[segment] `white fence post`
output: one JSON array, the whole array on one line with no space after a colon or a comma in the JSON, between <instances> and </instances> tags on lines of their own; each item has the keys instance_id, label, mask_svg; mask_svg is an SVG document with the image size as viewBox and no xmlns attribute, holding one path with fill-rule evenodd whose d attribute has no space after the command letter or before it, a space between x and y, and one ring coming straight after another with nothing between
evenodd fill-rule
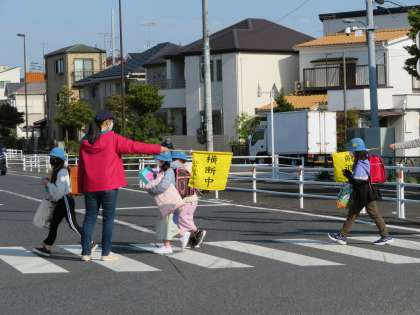
<instances>
[{"instance_id":1,"label":"white fence post","mask_svg":"<svg viewBox=\"0 0 420 315\"><path fill-rule=\"evenodd\" d=\"M304 169L303 165L301 165L298 167L299 177L299 203L300 209L304 209L304 195L303 197L304 191Z\"/></svg>"},{"instance_id":2,"label":"white fence post","mask_svg":"<svg viewBox=\"0 0 420 315\"><path fill-rule=\"evenodd\" d=\"M218 200L219 198L219 191L216 190L215 193L215 199Z\"/></svg>"},{"instance_id":3,"label":"white fence post","mask_svg":"<svg viewBox=\"0 0 420 315\"><path fill-rule=\"evenodd\" d=\"M257 203L257 173L257 169L255 164L253 164L252 178L252 182L253 198L253 203Z\"/></svg>"},{"instance_id":4,"label":"white fence post","mask_svg":"<svg viewBox=\"0 0 420 315\"><path fill-rule=\"evenodd\" d=\"M404 175L404 167L402 163L398 165L397 177L397 181L398 209L398 218L402 219L406 219L405 210L405 196Z\"/></svg>"}]
</instances>

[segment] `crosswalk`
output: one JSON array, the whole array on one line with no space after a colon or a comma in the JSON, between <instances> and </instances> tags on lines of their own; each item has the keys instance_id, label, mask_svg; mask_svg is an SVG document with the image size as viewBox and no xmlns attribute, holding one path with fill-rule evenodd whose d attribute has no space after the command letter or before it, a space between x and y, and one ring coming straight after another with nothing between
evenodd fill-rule
<instances>
[{"instance_id":1,"label":"crosswalk","mask_svg":"<svg viewBox=\"0 0 420 315\"><path fill-rule=\"evenodd\" d=\"M229 269L234 270L247 270L251 268L261 268L259 260L249 259L252 257L278 263L284 266L294 266L298 268L316 267L321 268L343 268L353 263L348 257L367 261L394 265L399 264L420 264L420 241L401 239L396 239L392 246L381 247L370 245L376 238L369 236L356 236L350 238L351 245L342 246L325 240L310 239L306 238L278 239L263 241L221 241L209 242L201 249L197 250L174 248L174 254L166 257L151 254L157 247L153 244L132 244L125 246L130 254L130 258L123 254L116 254L117 260L105 262L100 260L101 253L98 249L92 253L92 264L98 266L102 269L118 273L138 273L161 272L165 271L165 261L177 261L200 268L211 270ZM0 277L3 270L11 271L8 269L4 269L1 265L6 264L20 274L67 274L73 270L69 265L69 257L62 259L65 253L74 257L74 263L79 263L81 250L80 245L62 245L52 259L37 256L28 249L20 246L10 247L0 247ZM66 261L66 267L60 266ZM233 254L235 259L229 259ZM402 250L405 254L399 254ZM147 263L143 262L146 258Z\"/></svg>"}]
</instances>

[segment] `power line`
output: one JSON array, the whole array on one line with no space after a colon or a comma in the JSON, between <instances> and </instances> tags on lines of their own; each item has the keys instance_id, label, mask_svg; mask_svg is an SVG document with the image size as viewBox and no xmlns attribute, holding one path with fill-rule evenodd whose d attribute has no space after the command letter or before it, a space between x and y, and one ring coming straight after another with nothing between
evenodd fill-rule
<instances>
[{"instance_id":1,"label":"power line","mask_svg":"<svg viewBox=\"0 0 420 315\"><path fill-rule=\"evenodd\" d=\"M278 20L275 21L278 22L286 18L294 13L304 6L309 2L312 0L304 0L302 3L292 10L278 19Z\"/></svg>"}]
</instances>

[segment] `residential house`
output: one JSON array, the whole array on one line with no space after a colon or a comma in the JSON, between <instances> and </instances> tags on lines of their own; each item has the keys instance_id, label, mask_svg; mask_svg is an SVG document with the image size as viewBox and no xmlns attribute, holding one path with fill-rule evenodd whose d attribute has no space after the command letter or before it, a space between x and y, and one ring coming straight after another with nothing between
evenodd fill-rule
<instances>
[{"instance_id":1,"label":"residential house","mask_svg":"<svg viewBox=\"0 0 420 315\"><path fill-rule=\"evenodd\" d=\"M34 123L44 119L45 118L46 92L46 83L44 82L27 83L27 103L28 115L29 137L39 137L39 133L34 128ZM26 113L25 90L25 83L8 83L6 86L5 92L9 104L14 107L20 112ZM17 126L17 138L26 138L26 122L25 122ZM26 114L23 118L26 119Z\"/></svg>"},{"instance_id":2,"label":"residential house","mask_svg":"<svg viewBox=\"0 0 420 315\"><path fill-rule=\"evenodd\" d=\"M3 100L3 102L7 100L7 95L5 95L5 91L7 83L19 83L20 81L20 69L21 68L17 67L10 68L6 66L0 66L0 104Z\"/></svg>"},{"instance_id":3,"label":"residential house","mask_svg":"<svg viewBox=\"0 0 420 315\"><path fill-rule=\"evenodd\" d=\"M89 102L96 109L105 108L106 100L109 96L115 95L120 93L120 85L121 65L119 64L101 71L75 82L74 87L80 90L80 98ZM169 48L176 45L169 43L161 43L141 53L130 53L128 54L124 63L124 76L126 79L126 83L145 83L146 79L146 74L143 65L150 60Z\"/></svg>"},{"instance_id":4,"label":"residential house","mask_svg":"<svg viewBox=\"0 0 420 315\"><path fill-rule=\"evenodd\" d=\"M374 10L374 18L375 24L378 29L401 28L409 28L410 26L408 20L408 11L412 9L419 8L420 6L416 5L417 6L410 6L386 8L378 6L378 8ZM319 18L323 25L323 31L324 35L337 33L343 31L346 25L343 22L344 19L351 19L357 21L356 25L360 26L361 23L366 23L366 10L362 10L358 11L352 11L320 14Z\"/></svg>"},{"instance_id":5,"label":"residential house","mask_svg":"<svg viewBox=\"0 0 420 315\"><path fill-rule=\"evenodd\" d=\"M74 89L74 83L104 69L106 64L106 52L100 49L81 44L76 44L71 46L65 47L49 53L45 55L46 76L47 84L47 106L48 128L49 140L59 141L63 139L63 131L54 121L55 114L57 110L57 102L59 93L63 86L67 86L75 93L75 97L79 97L78 89Z\"/></svg>"},{"instance_id":6,"label":"residential house","mask_svg":"<svg viewBox=\"0 0 420 315\"><path fill-rule=\"evenodd\" d=\"M304 34L266 20L249 18L212 34L210 38L211 56L212 101L213 115L213 129L216 149L225 150L229 149L229 143L237 138L234 126L236 117L241 113L255 114L256 104L268 103L269 95L264 94L262 98L258 98L258 84L265 90L270 90L274 83L287 94L294 90L294 83L298 78L298 53L292 47L313 38ZM201 136L205 112L204 105L202 58L203 40L199 40L177 49L160 59L160 64L156 61L152 61L146 66L148 83L155 84L161 88L160 93L166 97L162 111L166 111L168 124L175 125L175 130L183 135L173 136L174 144L180 147L203 148Z\"/></svg>"},{"instance_id":7,"label":"residential house","mask_svg":"<svg viewBox=\"0 0 420 315\"><path fill-rule=\"evenodd\" d=\"M334 111L344 111L344 82L346 82L346 108L359 110L362 114L360 126L367 127L370 113L370 102L368 56L365 32L357 31L347 35L343 33L330 33L320 38L296 45L296 49L299 53L300 92L306 95L317 94L327 95L328 103L328 109ZM406 141L419 137L419 117L420 105L419 82L411 77L404 69L404 61L410 57L404 47L414 44L408 36L408 28L398 28L396 29L379 29L375 31L378 92L378 106L381 126L395 128L396 141ZM396 152L398 156L420 156L420 148ZM349 14L342 14L343 18Z\"/></svg>"}]
</instances>

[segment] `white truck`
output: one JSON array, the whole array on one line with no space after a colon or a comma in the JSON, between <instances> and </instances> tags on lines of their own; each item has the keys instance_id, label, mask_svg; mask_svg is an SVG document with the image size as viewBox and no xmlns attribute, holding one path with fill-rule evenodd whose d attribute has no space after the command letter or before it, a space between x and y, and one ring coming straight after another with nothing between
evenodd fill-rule
<instances>
[{"instance_id":1,"label":"white truck","mask_svg":"<svg viewBox=\"0 0 420 315\"><path fill-rule=\"evenodd\" d=\"M304 157L308 159L313 160L320 156L328 156L337 150L336 112L320 111L292 111L290 112L278 112L274 113L274 146L275 154L283 156ZM249 138L249 152L250 156L271 156L271 116L269 113L267 117L267 122L263 122ZM264 160L256 158L258 162Z\"/></svg>"}]
</instances>

